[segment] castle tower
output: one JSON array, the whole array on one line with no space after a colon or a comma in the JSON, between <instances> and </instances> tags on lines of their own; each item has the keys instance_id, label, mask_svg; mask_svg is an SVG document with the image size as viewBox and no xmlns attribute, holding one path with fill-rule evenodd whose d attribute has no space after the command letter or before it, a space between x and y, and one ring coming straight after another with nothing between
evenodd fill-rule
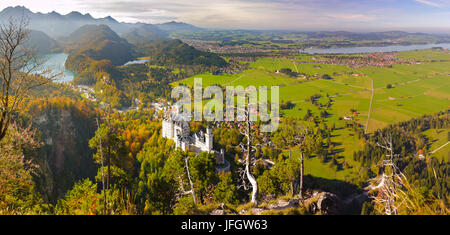
<instances>
[{"instance_id":1,"label":"castle tower","mask_svg":"<svg viewBox=\"0 0 450 235\"><path fill-rule=\"evenodd\" d=\"M163 119L162 126L162 136L169 139L173 139L174 137L174 131L173 122L170 120Z\"/></svg>"},{"instance_id":2,"label":"castle tower","mask_svg":"<svg viewBox=\"0 0 450 235\"><path fill-rule=\"evenodd\" d=\"M212 151L213 147L213 135L211 127L208 127L206 131L205 138L205 143L209 152Z\"/></svg>"}]
</instances>

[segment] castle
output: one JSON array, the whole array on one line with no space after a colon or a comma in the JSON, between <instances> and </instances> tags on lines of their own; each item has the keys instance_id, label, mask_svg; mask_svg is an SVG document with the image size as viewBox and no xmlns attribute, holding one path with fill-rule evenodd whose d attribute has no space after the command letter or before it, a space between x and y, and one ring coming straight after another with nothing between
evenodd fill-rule
<instances>
[{"instance_id":1,"label":"castle","mask_svg":"<svg viewBox=\"0 0 450 235\"><path fill-rule=\"evenodd\" d=\"M212 130L209 126L206 130L206 134L201 131L197 133L191 134L190 127L185 116L180 113L180 109L177 105L173 109L166 112L163 118L162 125L162 136L166 138L171 139L175 142L176 147L184 151L188 151L192 152L199 153L206 151L215 155L217 164L224 164L225 162L223 148L219 151L214 150L213 145L213 135Z\"/></svg>"}]
</instances>

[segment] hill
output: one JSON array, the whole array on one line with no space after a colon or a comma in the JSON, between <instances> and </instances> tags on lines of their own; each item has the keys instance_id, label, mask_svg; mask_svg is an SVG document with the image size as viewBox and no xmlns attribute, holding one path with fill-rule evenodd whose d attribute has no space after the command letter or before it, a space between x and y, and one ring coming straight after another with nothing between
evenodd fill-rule
<instances>
[{"instance_id":1,"label":"hill","mask_svg":"<svg viewBox=\"0 0 450 235\"><path fill-rule=\"evenodd\" d=\"M121 38L106 25L95 26L97 25L87 25L77 29L69 38L71 39L66 42L66 49L71 52L65 64L65 67L78 74L77 79L83 78L90 80L86 83L94 83L96 78L100 72L106 72L112 76L115 72L114 66L122 65L135 57L134 53L133 46L124 39Z\"/></svg>"},{"instance_id":2,"label":"hill","mask_svg":"<svg viewBox=\"0 0 450 235\"><path fill-rule=\"evenodd\" d=\"M78 56L85 56L95 60L103 60L105 59L110 61L115 65L122 65L133 58L133 46L119 36L106 25L102 25L98 26L94 25L87 25L80 28L70 35L68 40L65 45L67 50L71 53L66 64L74 71L80 70L73 63L72 59Z\"/></svg>"},{"instance_id":3,"label":"hill","mask_svg":"<svg viewBox=\"0 0 450 235\"><path fill-rule=\"evenodd\" d=\"M35 49L37 53L41 54L45 54L62 51L62 49L58 42L51 38L46 34L40 31L33 30L29 30L28 40L27 42L29 47Z\"/></svg>"},{"instance_id":4,"label":"hill","mask_svg":"<svg viewBox=\"0 0 450 235\"><path fill-rule=\"evenodd\" d=\"M177 39L172 40L164 40L156 41L152 43L145 45L145 48L142 50L145 55L150 57L150 63L160 65L176 64L177 65L192 65L215 66L222 67L226 66L227 62L222 58L215 53L200 51L189 45Z\"/></svg>"}]
</instances>

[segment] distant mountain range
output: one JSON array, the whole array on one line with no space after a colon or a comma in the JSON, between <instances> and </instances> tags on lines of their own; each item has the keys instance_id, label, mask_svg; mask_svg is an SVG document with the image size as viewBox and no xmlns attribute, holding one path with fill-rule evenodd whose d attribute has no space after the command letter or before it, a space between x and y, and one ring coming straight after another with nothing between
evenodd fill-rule
<instances>
[{"instance_id":1,"label":"distant mountain range","mask_svg":"<svg viewBox=\"0 0 450 235\"><path fill-rule=\"evenodd\" d=\"M15 7L7 7L0 12L0 21L6 21L11 17L16 18L26 16L29 20L29 28L35 30L41 31L55 39L61 39L68 36L77 29L84 25L106 25L118 34L121 35L129 34L138 28L137 34L147 31L149 28L153 28L154 35L161 36L165 36L169 33L177 31L199 31L203 29L189 24L177 22L171 22L153 25L144 23L127 23L119 22L110 16L103 18L94 18L89 14L84 14L74 11L66 15L62 15L54 11L46 14L42 13L35 13L24 7L20 6ZM144 31L140 28L144 26Z\"/></svg>"},{"instance_id":2,"label":"distant mountain range","mask_svg":"<svg viewBox=\"0 0 450 235\"><path fill-rule=\"evenodd\" d=\"M168 32L187 31L204 31L205 29L189 24L184 23L182 22L178 22L173 21L169 22L160 24L156 24L157 27L164 31Z\"/></svg>"},{"instance_id":3,"label":"distant mountain range","mask_svg":"<svg viewBox=\"0 0 450 235\"><path fill-rule=\"evenodd\" d=\"M135 45L145 44L156 40L160 40L164 39L168 37L168 33L167 32L162 30L158 27L154 25L151 25L145 24L138 27L132 29L126 33L125 33L121 36L126 39L129 42Z\"/></svg>"}]
</instances>

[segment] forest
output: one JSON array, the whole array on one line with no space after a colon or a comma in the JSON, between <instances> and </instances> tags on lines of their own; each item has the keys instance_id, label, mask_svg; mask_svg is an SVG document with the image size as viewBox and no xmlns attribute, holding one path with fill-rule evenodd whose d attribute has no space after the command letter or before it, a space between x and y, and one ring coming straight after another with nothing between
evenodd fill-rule
<instances>
[{"instance_id":1,"label":"forest","mask_svg":"<svg viewBox=\"0 0 450 235\"><path fill-rule=\"evenodd\" d=\"M0 214L14 215L314 215L449 214L450 198L448 144L450 140L450 113L448 101L449 50L441 48L403 52L365 53L346 55L313 55L297 52L306 45L325 47L347 45L388 44L422 36L399 32L370 33L326 32L302 33L250 31L209 31L186 24L173 22L159 25L136 24L132 27L116 24L83 25L67 36L54 40L43 33L26 30L27 22L11 22L0 27L0 172ZM244 119L222 122L195 121L173 122L189 130L189 138L203 142L203 134L212 130L214 151L200 151L194 148L181 149L175 139L163 137L163 124L176 101L170 94L176 85L184 85L191 89L196 77L203 77L203 86L278 86L280 90L280 126L275 132L262 132L263 119L251 120L249 104L243 112ZM69 54L65 67L76 74L71 82L54 82L60 74L50 69L39 70L35 60L39 56L31 50L23 49L37 42L44 52L65 52ZM434 36L432 40L447 39L442 36ZM278 108L271 104L268 108L273 111ZM202 103L211 99L203 97Z\"/></svg>"}]
</instances>

